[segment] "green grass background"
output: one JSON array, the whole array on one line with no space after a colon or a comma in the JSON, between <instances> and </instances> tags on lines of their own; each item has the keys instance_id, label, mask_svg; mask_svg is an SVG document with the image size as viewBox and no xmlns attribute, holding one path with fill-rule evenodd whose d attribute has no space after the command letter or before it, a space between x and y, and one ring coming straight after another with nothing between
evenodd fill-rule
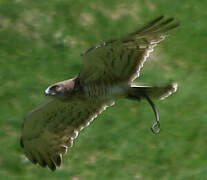
<instances>
[{"instance_id":1,"label":"green grass background","mask_svg":"<svg viewBox=\"0 0 207 180\"><path fill-rule=\"evenodd\" d=\"M0 179L11 180L43 180L47 179L54 180L58 179L77 180L121 180L135 179L142 180L207 180L207 62L207 0L201 0L116 0L0 0L0 143ZM159 135L153 135L150 130L154 116L150 107L145 101L140 102L125 100L119 100L116 104L103 113L87 128L80 134L73 147L63 159L63 166L55 172L51 172L49 169L36 166L25 160L22 150L19 145L19 139L23 117L27 111L46 101L46 97L43 94L44 89L52 83L73 77L78 73L81 66L80 52L95 43L105 40L122 36L161 14L176 17L182 25L178 29L173 31L169 37L156 48L136 82L144 84L157 84L175 80L180 85L177 93L164 101L156 101L161 117L161 131Z\"/></svg>"}]
</instances>

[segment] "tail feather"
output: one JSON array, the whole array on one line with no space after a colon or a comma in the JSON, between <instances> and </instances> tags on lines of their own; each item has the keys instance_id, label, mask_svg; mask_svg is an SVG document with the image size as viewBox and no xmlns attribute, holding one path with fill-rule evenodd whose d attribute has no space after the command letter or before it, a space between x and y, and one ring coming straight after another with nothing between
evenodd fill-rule
<instances>
[{"instance_id":1,"label":"tail feather","mask_svg":"<svg viewBox=\"0 0 207 180\"><path fill-rule=\"evenodd\" d=\"M146 95L150 97L150 98L161 99L161 100L169 96L173 93L176 92L177 88L177 84L175 83L170 83L165 85L159 86L132 86L128 94L128 97L133 99L140 99Z\"/></svg>"}]
</instances>

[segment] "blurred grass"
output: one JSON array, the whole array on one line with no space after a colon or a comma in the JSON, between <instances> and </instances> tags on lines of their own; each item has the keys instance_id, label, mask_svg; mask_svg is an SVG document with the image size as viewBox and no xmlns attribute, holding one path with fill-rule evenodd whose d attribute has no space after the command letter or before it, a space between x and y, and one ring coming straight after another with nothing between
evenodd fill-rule
<instances>
[{"instance_id":1,"label":"blurred grass","mask_svg":"<svg viewBox=\"0 0 207 180\"><path fill-rule=\"evenodd\" d=\"M101 179L176 180L194 179L199 180L207 179L207 133L207 108L206 104L207 92L207 65L206 61L207 27L207 1L202 0L198 1L190 0L159 0L155 1L149 0L130 0L126 1L120 0L89 1L73 0L34 0L0 0L0 80L1 84L0 97L0 124L1 128L0 135L0 178L5 180L68 179L76 180L95 179ZM120 100L112 107L99 116L91 126L82 131L74 146L64 158L63 166L54 173L34 165L24 159L19 143L20 130L23 117L26 112L45 101L43 90L52 83L73 77L78 73L81 66L80 52L94 43L121 36L131 31L160 14L176 17L181 23L180 28L171 33L169 37L156 48L150 59L146 64L137 82L147 84L158 84L173 79L179 83L179 92L165 101L157 101L161 118L161 133L155 137L149 130L153 117L152 110L146 102L136 102L125 100Z\"/></svg>"}]
</instances>

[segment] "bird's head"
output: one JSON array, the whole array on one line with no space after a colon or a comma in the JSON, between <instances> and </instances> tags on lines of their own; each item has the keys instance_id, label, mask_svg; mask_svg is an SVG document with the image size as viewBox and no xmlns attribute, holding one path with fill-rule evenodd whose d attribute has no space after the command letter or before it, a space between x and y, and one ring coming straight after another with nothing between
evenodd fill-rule
<instances>
[{"instance_id":1,"label":"bird's head","mask_svg":"<svg viewBox=\"0 0 207 180\"><path fill-rule=\"evenodd\" d=\"M45 95L49 96L58 97L67 97L71 95L73 91L75 85L75 81L74 79L70 79L68 80L56 83L48 87L45 91Z\"/></svg>"}]
</instances>

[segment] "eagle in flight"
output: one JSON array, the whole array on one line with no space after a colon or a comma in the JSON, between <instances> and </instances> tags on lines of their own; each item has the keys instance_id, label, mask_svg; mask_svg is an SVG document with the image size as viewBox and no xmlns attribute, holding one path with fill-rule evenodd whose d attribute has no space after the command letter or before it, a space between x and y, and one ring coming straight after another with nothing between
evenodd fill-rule
<instances>
[{"instance_id":1,"label":"eagle in flight","mask_svg":"<svg viewBox=\"0 0 207 180\"><path fill-rule=\"evenodd\" d=\"M50 97L48 102L32 110L25 116L22 127L22 135L20 141L21 147L24 147L24 153L29 160L34 164L38 163L42 167L48 166L53 172L56 168L56 166L60 166L62 161L62 156L66 153L68 148L72 147L74 140L82 129L90 124L96 116L108 107L112 105L117 98L126 98L134 100L146 99L150 104L154 111L156 119L151 129L155 133L159 133L159 116L155 105L151 99L154 98L163 99L177 90L177 83L170 83L159 86L142 86L132 84L134 79L139 76L139 72L150 53L156 45L166 37L168 32L180 25L174 22L174 18L164 18L164 16L160 16L141 28L121 38L101 43L93 46L82 53L83 63L80 73L74 78L53 84L45 90L45 95Z\"/></svg>"}]
</instances>

